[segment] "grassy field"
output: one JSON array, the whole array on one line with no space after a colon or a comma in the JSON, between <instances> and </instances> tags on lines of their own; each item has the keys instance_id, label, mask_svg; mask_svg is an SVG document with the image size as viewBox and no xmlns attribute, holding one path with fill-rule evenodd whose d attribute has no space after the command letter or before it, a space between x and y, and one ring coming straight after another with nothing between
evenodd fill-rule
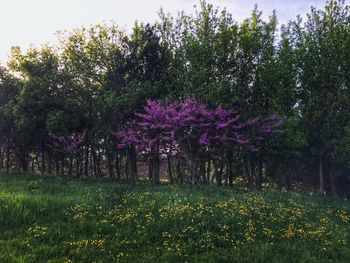
<instances>
[{"instance_id":1,"label":"grassy field","mask_svg":"<svg viewBox=\"0 0 350 263\"><path fill-rule=\"evenodd\" d=\"M80 181L72 178L11 174L0 174L0 262L187 262L350 262L350 203L335 199L308 196L295 193L253 192L212 187L182 187L162 186L156 187L141 183L133 187L106 179Z\"/></svg>"}]
</instances>

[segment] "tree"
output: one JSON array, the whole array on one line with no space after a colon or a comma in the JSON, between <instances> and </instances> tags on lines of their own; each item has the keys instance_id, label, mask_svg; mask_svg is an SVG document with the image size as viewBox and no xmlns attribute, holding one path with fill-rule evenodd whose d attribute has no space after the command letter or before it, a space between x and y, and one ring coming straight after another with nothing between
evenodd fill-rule
<instances>
[{"instance_id":1,"label":"tree","mask_svg":"<svg viewBox=\"0 0 350 263\"><path fill-rule=\"evenodd\" d=\"M270 116L264 119L257 118L242 122L234 110L225 110L219 106L213 112L193 99L188 99L183 103L165 103L153 101L148 101L144 109L144 113L136 113L136 119L129 123L125 131L114 133L120 141L119 148L126 148L136 144L139 145L140 151L149 154L151 167L150 172L150 178L155 184L159 184L159 155L165 153L174 153L180 157L184 158L187 162L191 172L191 180L192 184L199 182L200 178L198 177L197 170L199 162L206 157L210 157L217 160L225 153L225 149L230 145L237 145L245 148L251 151L257 151L259 144L263 138L264 134L268 134L273 132L282 124L282 120L275 116ZM216 179L218 184L221 185L221 179L219 174L215 174Z\"/></svg>"},{"instance_id":2,"label":"tree","mask_svg":"<svg viewBox=\"0 0 350 263\"><path fill-rule=\"evenodd\" d=\"M300 79L302 88L300 106L303 118L303 123L307 138L313 154L318 157L319 169L319 190L322 194L326 189L325 187L326 183L325 172L330 171L333 161L330 155L334 155L335 145L343 136L349 114L347 78L349 74L348 61L344 54L348 48L349 38L349 10L342 1L332 1L326 6L324 11L312 9L305 26L300 45L303 53L303 56L300 68L301 74ZM331 176L331 181L336 182Z\"/></svg>"},{"instance_id":3,"label":"tree","mask_svg":"<svg viewBox=\"0 0 350 263\"><path fill-rule=\"evenodd\" d=\"M26 54L22 54L19 48L13 48L9 64L11 70L20 74L23 81L23 85L20 90L18 95L10 105L7 110L8 113L14 121L17 136L18 146L17 154L23 170L26 170L28 165L28 158L30 151L36 151L41 153L41 171L43 174L46 170L45 163L45 153L47 150L48 134L46 124L47 117L52 109L55 109L58 102L56 95L58 87L57 77L58 73L58 58L53 49L45 45L40 51L32 47Z\"/></svg>"},{"instance_id":4,"label":"tree","mask_svg":"<svg viewBox=\"0 0 350 263\"><path fill-rule=\"evenodd\" d=\"M11 103L18 95L19 90L21 85L21 81L19 79L15 78L4 68L0 67L0 145L1 163L1 167L5 168L7 172L11 166L10 162L11 156L14 152L15 148L14 140L16 139L14 121L7 113L8 108Z\"/></svg>"}]
</instances>

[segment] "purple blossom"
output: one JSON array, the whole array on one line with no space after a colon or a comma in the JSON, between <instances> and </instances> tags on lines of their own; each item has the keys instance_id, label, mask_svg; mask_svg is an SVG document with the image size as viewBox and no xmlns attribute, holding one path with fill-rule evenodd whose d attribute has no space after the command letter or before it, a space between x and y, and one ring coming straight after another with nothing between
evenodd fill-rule
<instances>
[{"instance_id":1,"label":"purple blossom","mask_svg":"<svg viewBox=\"0 0 350 263\"><path fill-rule=\"evenodd\" d=\"M73 157L77 155L79 153L82 146L85 141L86 136L86 132L83 133L73 132L67 135L54 134L50 133L49 135L52 139L54 143L54 146L56 150L64 153L69 155Z\"/></svg>"},{"instance_id":2,"label":"purple blossom","mask_svg":"<svg viewBox=\"0 0 350 263\"><path fill-rule=\"evenodd\" d=\"M139 146L141 150L152 153L169 152L169 147L173 147L172 152L177 152L183 156L191 156L201 153L206 153L214 156L217 152L221 152L223 148L231 146L246 147L246 149L253 151L257 151L257 142L261 141L266 134L274 132L282 125L283 121L274 114L264 119L256 118L242 121L236 111L231 109L226 110L220 106L213 110L209 110L206 106L199 104L194 98L188 98L182 103L168 103L157 101L148 101L142 113L136 113L133 121L128 123L121 131L113 134L119 139L118 149L125 148L133 144Z\"/></svg>"},{"instance_id":3,"label":"purple blossom","mask_svg":"<svg viewBox=\"0 0 350 263\"><path fill-rule=\"evenodd\" d=\"M11 139L9 138L8 137L1 129L0 132L0 150L3 150L8 149L12 147L13 147L13 143Z\"/></svg>"}]
</instances>

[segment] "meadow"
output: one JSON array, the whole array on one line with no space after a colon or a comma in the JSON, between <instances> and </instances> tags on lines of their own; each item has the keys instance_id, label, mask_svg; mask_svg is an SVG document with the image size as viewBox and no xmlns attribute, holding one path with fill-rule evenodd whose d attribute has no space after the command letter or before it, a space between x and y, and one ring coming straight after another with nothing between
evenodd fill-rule
<instances>
[{"instance_id":1,"label":"meadow","mask_svg":"<svg viewBox=\"0 0 350 263\"><path fill-rule=\"evenodd\" d=\"M139 182L132 186L125 183L109 179L86 179L82 180L66 177L51 177L20 173L6 174L2 173L0 177L0 262L161 262L350 262L350 206L348 201L334 198L312 196L295 192L285 193L270 191L255 192L242 189L196 186L184 186L180 187L163 184L159 186L152 186L145 182Z\"/></svg>"}]
</instances>

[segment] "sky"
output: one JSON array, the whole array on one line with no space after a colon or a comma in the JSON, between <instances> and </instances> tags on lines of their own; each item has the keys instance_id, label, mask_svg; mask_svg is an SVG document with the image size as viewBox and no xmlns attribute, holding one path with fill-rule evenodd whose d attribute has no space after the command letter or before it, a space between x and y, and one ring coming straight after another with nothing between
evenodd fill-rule
<instances>
[{"instance_id":1,"label":"sky","mask_svg":"<svg viewBox=\"0 0 350 263\"><path fill-rule=\"evenodd\" d=\"M0 0L0 63L6 63L11 46L19 46L25 51L31 44L38 46L48 42L52 44L56 44L56 37L55 33L59 30L71 30L78 27L114 21L120 26L126 29L130 29L136 20L147 22L153 22L157 20L157 13L161 6L167 13L169 12L174 15L179 11L183 10L189 14L195 11L194 5L199 4L199 0ZM278 19L280 24L285 23L289 20L295 18L299 13L303 18L309 10L311 6L322 8L325 4L326 0L207 0L207 2L212 4L217 7L226 7L228 11L232 13L235 20L240 21L248 17L255 4L263 11L263 15L267 17L271 14L272 10L276 10Z\"/></svg>"}]
</instances>

